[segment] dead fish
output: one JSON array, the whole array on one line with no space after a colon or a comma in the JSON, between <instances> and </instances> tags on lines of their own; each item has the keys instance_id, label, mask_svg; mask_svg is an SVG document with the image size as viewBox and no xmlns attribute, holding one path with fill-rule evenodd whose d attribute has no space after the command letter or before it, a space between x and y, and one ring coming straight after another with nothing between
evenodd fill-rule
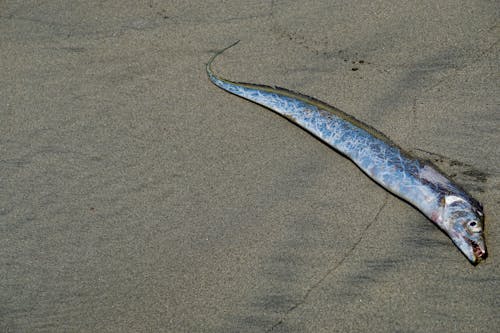
<instances>
[{"instance_id":1,"label":"dead fish","mask_svg":"<svg viewBox=\"0 0 500 333\"><path fill-rule=\"evenodd\" d=\"M249 83L233 82L215 74L210 67L215 58L229 48L237 44L238 41L213 55L207 64L206 69L209 79L216 85L226 91L266 107L290 120L350 159L365 173L378 184L395 195L411 204L419 210L449 236L471 263L475 265L488 257L484 237L484 215L482 205L441 172L431 162L419 159L400 148L381 132L338 109L314 98L282 88Z\"/></svg>"}]
</instances>

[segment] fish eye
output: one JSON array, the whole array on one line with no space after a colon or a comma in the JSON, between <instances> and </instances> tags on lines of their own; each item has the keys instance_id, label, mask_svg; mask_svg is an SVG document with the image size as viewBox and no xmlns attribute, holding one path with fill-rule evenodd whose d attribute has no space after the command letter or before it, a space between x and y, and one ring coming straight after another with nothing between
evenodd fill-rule
<instances>
[{"instance_id":1,"label":"fish eye","mask_svg":"<svg viewBox=\"0 0 500 333\"><path fill-rule=\"evenodd\" d=\"M467 223L467 224L471 232L477 233L481 231L481 228L478 222L473 220L472 220Z\"/></svg>"}]
</instances>

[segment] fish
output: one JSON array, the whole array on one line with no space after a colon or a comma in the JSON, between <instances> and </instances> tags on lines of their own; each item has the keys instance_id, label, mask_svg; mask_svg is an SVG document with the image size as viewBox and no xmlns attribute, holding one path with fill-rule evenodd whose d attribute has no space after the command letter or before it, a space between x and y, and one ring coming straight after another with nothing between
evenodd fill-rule
<instances>
[{"instance_id":1,"label":"fish","mask_svg":"<svg viewBox=\"0 0 500 333\"><path fill-rule=\"evenodd\" d=\"M221 54L238 43L237 41L212 55L206 66L206 72L211 82L223 90L263 106L286 118L322 141L349 159L370 178L389 192L411 204L445 233L472 264L476 265L487 258L487 252L484 231L484 211L482 205L429 161L417 158L397 145L383 133L335 107L312 97L280 87L232 81L215 74L212 68L213 61Z\"/></svg>"}]
</instances>

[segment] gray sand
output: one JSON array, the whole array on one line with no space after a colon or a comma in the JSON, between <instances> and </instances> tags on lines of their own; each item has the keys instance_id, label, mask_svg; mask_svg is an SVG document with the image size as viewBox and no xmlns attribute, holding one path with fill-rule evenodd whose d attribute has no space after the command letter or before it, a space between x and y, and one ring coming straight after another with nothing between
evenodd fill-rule
<instances>
[{"instance_id":1,"label":"gray sand","mask_svg":"<svg viewBox=\"0 0 500 333\"><path fill-rule=\"evenodd\" d=\"M491 332L500 327L500 245L500 147L498 93L499 51L498 1L358 1L348 4L344 1L191 1L0 1L0 331L5 332L265 332ZM485 205L489 260L474 268L444 234L415 209L375 184L349 161L291 123L261 107L221 91L208 81L203 67L212 53L238 39L241 43L216 60L215 69L230 79L282 86L319 98L369 123L415 154L434 161Z\"/></svg>"}]
</instances>

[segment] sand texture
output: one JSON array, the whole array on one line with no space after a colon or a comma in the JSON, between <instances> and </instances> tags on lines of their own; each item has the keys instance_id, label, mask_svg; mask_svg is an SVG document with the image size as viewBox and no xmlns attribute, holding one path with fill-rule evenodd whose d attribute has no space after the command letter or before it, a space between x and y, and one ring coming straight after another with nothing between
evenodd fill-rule
<instances>
[{"instance_id":1,"label":"sand texture","mask_svg":"<svg viewBox=\"0 0 500 333\"><path fill-rule=\"evenodd\" d=\"M5 0L0 3L0 332L209 332L493 332L500 328L500 148L499 67L500 5L494 1L251 1L29 1ZM354 164L285 119L261 107L217 89L206 77L205 64L213 53L236 40L242 41L217 59L213 68L225 77L239 81L275 85L298 91L332 104L380 130L405 149L432 160L485 206L489 259L474 268L445 235L414 208L395 197L366 177Z\"/></svg>"}]
</instances>

